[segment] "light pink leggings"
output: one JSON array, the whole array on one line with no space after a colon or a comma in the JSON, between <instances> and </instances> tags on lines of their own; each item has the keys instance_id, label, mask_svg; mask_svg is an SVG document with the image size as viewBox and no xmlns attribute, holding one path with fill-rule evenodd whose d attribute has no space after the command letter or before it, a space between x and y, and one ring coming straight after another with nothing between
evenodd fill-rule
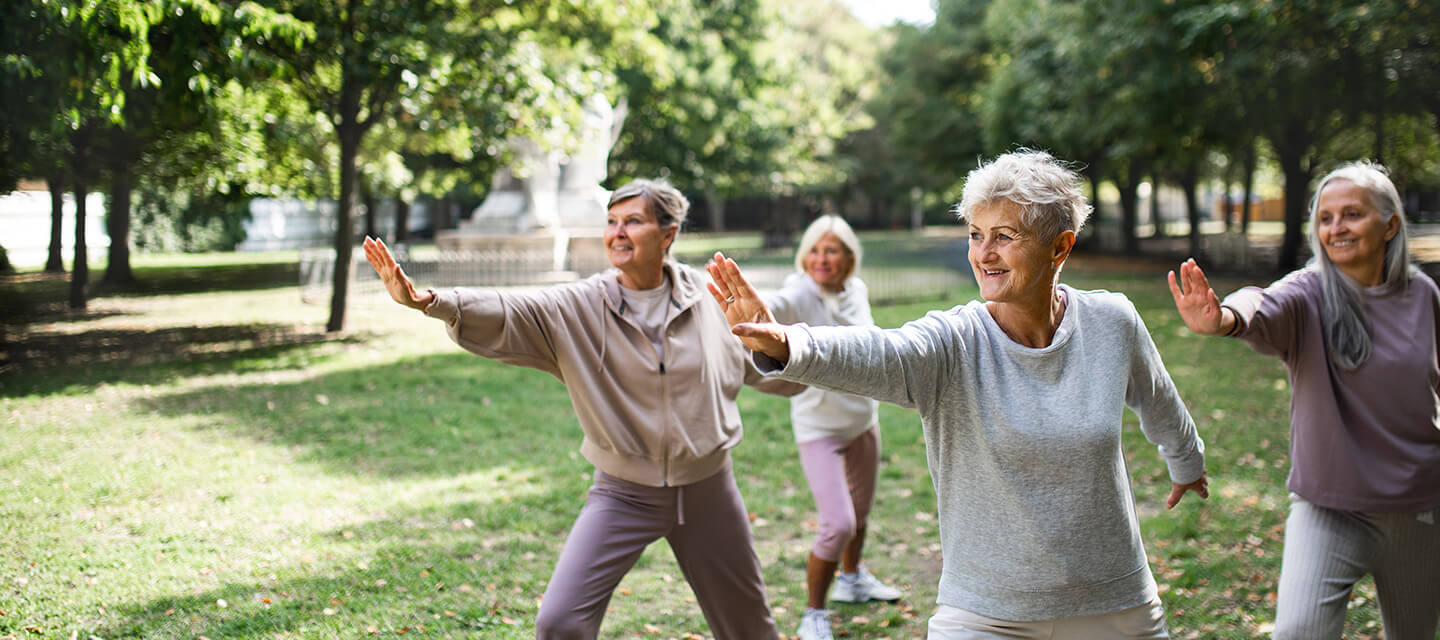
<instances>
[{"instance_id":1,"label":"light pink leggings","mask_svg":"<svg viewBox=\"0 0 1440 640\"><path fill-rule=\"evenodd\" d=\"M819 516L819 530L811 552L823 560L837 563L843 550L859 529L866 526L875 491L880 449L879 427L873 424L870 429L851 440L827 438L798 443L802 467L815 500Z\"/></svg>"},{"instance_id":2,"label":"light pink leggings","mask_svg":"<svg viewBox=\"0 0 1440 640\"><path fill-rule=\"evenodd\" d=\"M536 625L539 640L596 639L606 608L616 587L651 542L666 538L716 640L775 640L779 633L766 601L759 561L753 549L747 512L728 462L722 470L699 482L678 487L650 487L629 482L596 470L588 497L568 536L541 603Z\"/></svg>"}]
</instances>

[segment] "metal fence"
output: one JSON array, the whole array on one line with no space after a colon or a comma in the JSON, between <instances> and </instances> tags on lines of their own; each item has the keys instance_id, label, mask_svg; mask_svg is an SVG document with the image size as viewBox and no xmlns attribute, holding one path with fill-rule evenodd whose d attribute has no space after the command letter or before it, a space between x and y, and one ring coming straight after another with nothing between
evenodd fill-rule
<instances>
[{"instance_id":1,"label":"metal fence","mask_svg":"<svg viewBox=\"0 0 1440 640\"><path fill-rule=\"evenodd\" d=\"M604 258L573 260L567 270L555 270L553 252L546 250L495 250L430 253L416 257L402 248L396 248L396 259L418 288L481 287L532 288L577 280L609 268ZM860 276L867 282L872 303L891 303L948 296L974 285L970 271L947 266L889 266L868 256ZM329 303L333 281L335 254L334 249L306 249L301 251L299 269L302 300L307 303ZM384 293L383 285L358 248L352 255L349 291L353 300L368 300ZM794 266L770 261L745 267L745 273L758 290L777 290ZM699 268L705 258L680 256L680 260Z\"/></svg>"}]
</instances>

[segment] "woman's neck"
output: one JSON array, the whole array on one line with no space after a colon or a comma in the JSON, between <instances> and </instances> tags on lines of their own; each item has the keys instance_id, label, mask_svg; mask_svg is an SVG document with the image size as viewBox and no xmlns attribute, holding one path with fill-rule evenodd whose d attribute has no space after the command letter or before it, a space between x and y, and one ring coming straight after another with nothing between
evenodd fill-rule
<instances>
[{"instance_id":1,"label":"woman's neck","mask_svg":"<svg viewBox=\"0 0 1440 640\"><path fill-rule=\"evenodd\" d=\"M991 302L986 304L986 308L1002 331L1015 342L1028 348L1045 348L1051 344L1064 316L1067 301L1058 287L1052 286L1044 297L1031 300L1006 302Z\"/></svg>"},{"instance_id":2,"label":"woman's neck","mask_svg":"<svg viewBox=\"0 0 1440 640\"><path fill-rule=\"evenodd\" d=\"M663 285L665 278L665 272L662 264L660 268L652 270L646 270L639 274L628 270L621 270L618 277L620 284L626 288L639 291L653 289Z\"/></svg>"},{"instance_id":3,"label":"woman's neck","mask_svg":"<svg viewBox=\"0 0 1440 640\"><path fill-rule=\"evenodd\" d=\"M1374 287L1384 283L1384 255L1380 254L1379 258L1365 264L1355 265L1354 264L1342 266L1338 264L1335 265L1340 271L1349 277L1362 287Z\"/></svg>"}]
</instances>

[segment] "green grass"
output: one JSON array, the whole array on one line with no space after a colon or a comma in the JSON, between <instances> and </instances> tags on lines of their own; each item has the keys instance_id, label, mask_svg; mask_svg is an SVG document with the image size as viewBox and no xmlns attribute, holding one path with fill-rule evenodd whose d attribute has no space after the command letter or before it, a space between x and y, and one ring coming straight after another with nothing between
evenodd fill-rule
<instances>
[{"instance_id":1,"label":"green grass","mask_svg":"<svg viewBox=\"0 0 1440 640\"><path fill-rule=\"evenodd\" d=\"M81 315L40 305L4 326L7 343L27 354L0 374L0 638L285 638L427 637L531 638L536 607L569 526L582 504L592 468L577 454L580 436L563 386L546 375L471 357L449 343L439 323L375 297L355 299L346 336L323 335L326 307L300 304L298 290L276 274L266 287L240 265L141 266L140 276L208 284L175 293L100 297ZM1125 443L1149 552L1175 638L1253 638L1272 620L1286 498L1288 391L1282 366L1232 341L1189 336L1170 303L1161 272L1123 273L1087 267L1083 256L1067 267L1066 281L1076 287L1124 290L1140 309L1207 442L1212 495L1207 502L1188 497L1172 512L1160 506L1170 485L1153 447L1131 425ZM866 556L873 571L905 590L902 604L836 605L837 629L854 638L922 638L934 599L940 561L934 501L915 412L882 406L884 459ZM740 399L747 435L735 455L736 476L753 517L756 545L781 633L792 633L804 605L804 565L816 519L789 430L787 401L749 391ZM602 630L606 638L679 638L709 635L666 544L652 545L620 586ZM1367 580L1352 603L1350 637L1378 637L1374 589ZM876 308L877 322L886 327L968 300L973 292L950 299ZM63 280L36 278L1 283L6 299L63 297Z\"/></svg>"}]
</instances>

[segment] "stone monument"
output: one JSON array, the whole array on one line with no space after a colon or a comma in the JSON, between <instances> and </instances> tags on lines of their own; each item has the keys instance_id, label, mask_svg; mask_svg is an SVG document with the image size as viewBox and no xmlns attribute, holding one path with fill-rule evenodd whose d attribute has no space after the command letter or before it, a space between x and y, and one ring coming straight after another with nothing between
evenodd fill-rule
<instances>
[{"instance_id":1,"label":"stone monument","mask_svg":"<svg viewBox=\"0 0 1440 640\"><path fill-rule=\"evenodd\" d=\"M607 176L608 155L624 119L624 103L614 109L603 95L595 94L583 103L583 116L574 152L568 154L543 148L530 138L508 141L515 160L496 174L486 198L456 230L437 232L437 246L447 250L484 250L505 249L518 251L551 249L556 280L605 267L602 238L609 191L600 186Z\"/></svg>"}]
</instances>

